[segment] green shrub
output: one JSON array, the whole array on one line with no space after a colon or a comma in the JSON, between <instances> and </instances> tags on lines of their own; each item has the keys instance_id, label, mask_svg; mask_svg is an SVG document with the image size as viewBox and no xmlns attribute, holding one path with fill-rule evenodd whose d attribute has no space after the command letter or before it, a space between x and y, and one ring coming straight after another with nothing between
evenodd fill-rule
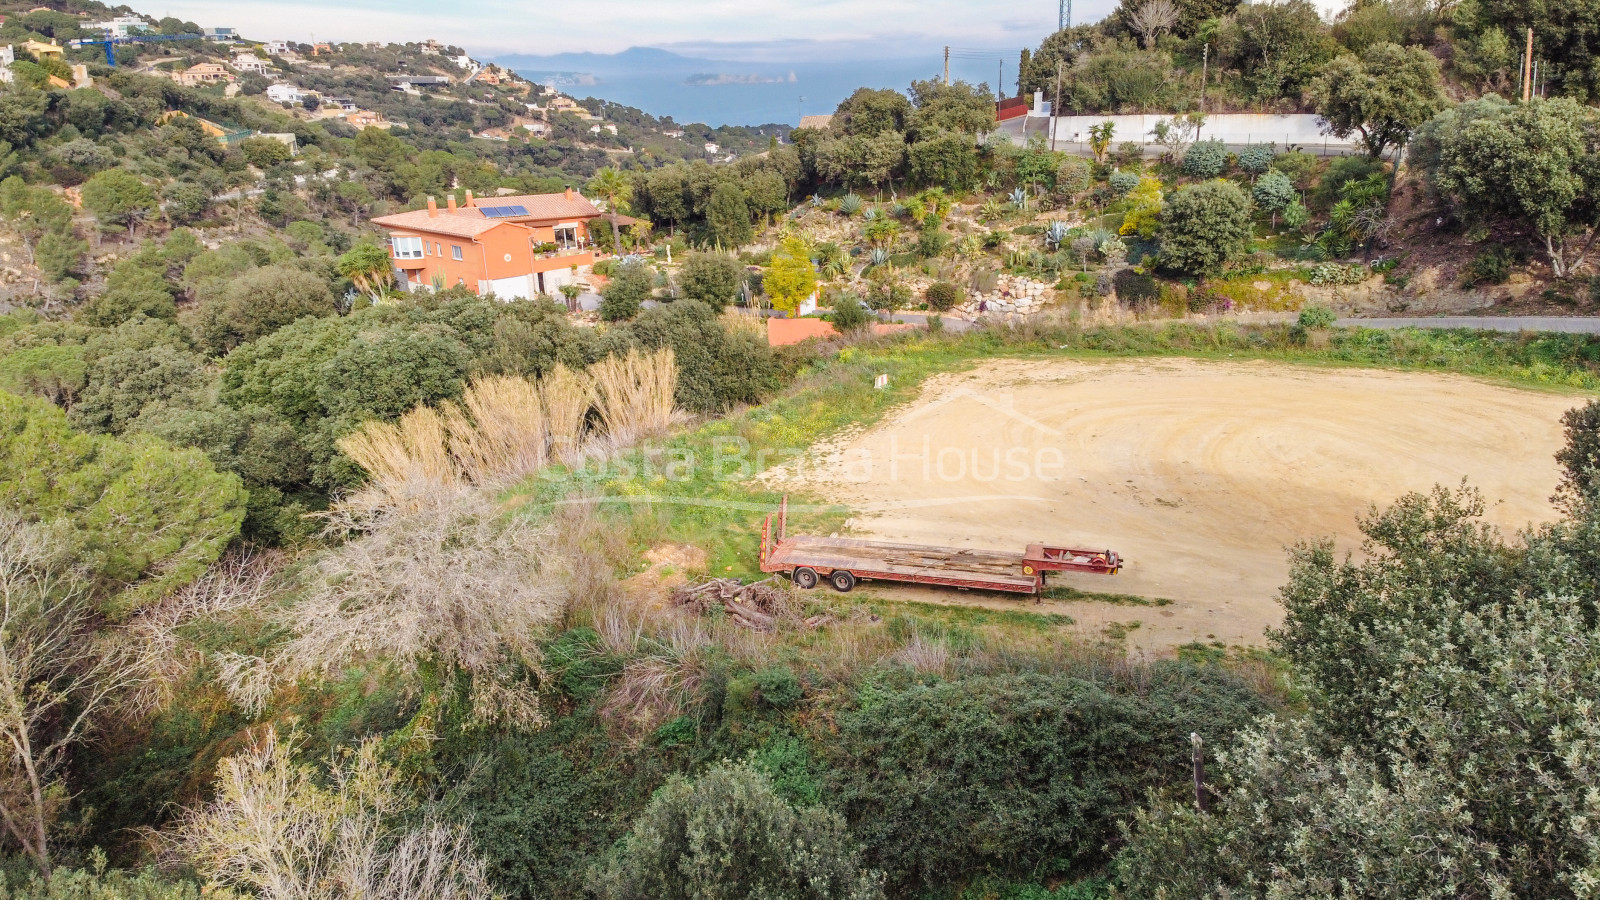
<instances>
[{"instance_id":1,"label":"green shrub","mask_svg":"<svg viewBox=\"0 0 1600 900\"><path fill-rule=\"evenodd\" d=\"M1123 304L1132 308L1141 308L1153 304L1160 299L1161 292L1159 283L1151 276L1130 268L1119 270L1113 277L1114 287L1118 298Z\"/></svg>"},{"instance_id":2,"label":"green shrub","mask_svg":"<svg viewBox=\"0 0 1600 900\"><path fill-rule=\"evenodd\" d=\"M1474 490L1437 487L1428 494L1410 494L1362 519L1363 555L1352 561L1325 542L1301 544L1291 551L1289 580L1280 593L1286 616L1273 644L1307 690L1304 714L1260 723L1210 776L1218 789L1210 811L1198 815L1190 802L1157 804L1132 824L1133 842L1117 863L1119 894L1128 897L1394 897L1447 900L1468 896L1574 898L1593 861L1587 820L1570 814L1593 800L1592 739L1584 735L1595 716L1590 699L1600 688L1600 630L1596 626L1596 544L1584 537L1600 525L1595 511L1505 540L1485 519L1486 503Z\"/></svg>"},{"instance_id":3,"label":"green shrub","mask_svg":"<svg viewBox=\"0 0 1600 900\"><path fill-rule=\"evenodd\" d=\"M1126 195L1139 185L1141 176L1135 173L1117 171L1111 174L1108 179L1108 185L1114 195L1120 197Z\"/></svg>"},{"instance_id":4,"label":"green shrub","mask_svg":"<svg viewBox=\"0 0 1600 900\"><path fill-rule=\"evenodd\" d=\"M1224 143L1217 139L1209 139L1196 142L1190 146L1185 154L1182 164L1183 175L1200 178L1214 178L1222 174L1227 166L1228 152Z\"/></svg>"},{"instance_id":5,"label":"green shrub","mask_svg":"<svg viewBox=\"0 0 1600 900\"><path fill-rule=\"evenodd\" d=\"M874 320L871 312L858 296L850 292L841 292L833 302L832 312L828 318L841 333L848 333L865 328Z\"/></svg>"},{"instance_id":6,"label":"green shrub","mask_svg":"<svg viewBox=\"0 0 1600 900\"><path fill-rule=\"evenodd\" d=\"M1244 171L1251 174L1259 174L1266 171L1272 164L1276 156L1275 151L1275 144L1250 144L1240 151L1237 156L1239 167Z\"/></svg>"},{"instance_id":7,"label":"green shrub","mask_svg":"<svg viewBox=\"0 0 1600 900\"><path fill-rule=\"evenodd\" d=\"M769 780L749 766L724 764L693 781L675 777L656 793L645 812L592 880L591 889L600 900L768 900L875 900L883 895L880 876L861 868L858 853L838 814L819 808L794 809L776 795Z\"/></svg>"},{"instance_id":8,"label":"green shrub","mask_svg":"<svg viewBox=\"0 0 1600 900\"><path fill-rule=\"evenodd\" d=\"M869 864L884 869L895 896L913 896L982 875L1034 878L1080 871L1104 862L1106 846L1116 839L1116 823L1145 801L1145 791L1185 784L1191 731L1198 731L1219 748L1265 709L1254 691L1220 671L1160 662L1128 681L1049 674L997 675L902 687L872 685L870 701L838 717L838 732L826 741L830 794L866 847Z\"/></svg>"},{"instance_id":9,"label":"green shrub","mask_svg":"<svg viewBox=\"0 0 1600 900\"><path fill-rule=\"evenodd\" d=\"M1311 329L1332 327L1337 320L1336 314L1327 307L1319 305L1309 305L1300 312L1297 322L1303 328Z\"/></svg>"},{"instance_id":10,"label":"green shrub","mask_svg":"<svg viewBox=\"0 0 1600 900\"><path fill-rule=\"evenodd\" d=\"M127 440L77 432L68 427L66 414L46 401L0 393L0 503L41 521L65 521L73 543L69 549L93 578L103 609L120 616L199 576L239 533L247 498L236 475L218 473L200 451L178 450L146 435Z\"/></svg>"},{"instance_id":11,"label":"green shrub","mask_svg":"<svg viewBox=\"0 0 1600 900\"><path fill-rule=\"evenodd\" d=\"M1055 192L1063 196L1073 196L1089 188L1091 184L1091 168L1088 162L1080 157L1067 156L1058 164L1055 175Z\"/></svg>"},{"instance_id":12,"label":"green shrub","mask_svg":"<svg viewBox=\"0 0 1600 900\"><path fill-rule=\"evenodd\" d=\"M717 412L739 403L756 404L779 386L776 356L763 338L746 330L726 328L711 308L696 300L683 300L643 311L631 322L617 328L607 337L618 350L633 342L646 349L672 347L678 371L676 400L681 407L698 412Z\"/></svg>"},{"instance_id":13,"label":"green shrub","mask_svg":"<svg viewBox=\"0 0 1600 900\"><path fill-rule=\"evenodd\" d=\"M1167 201L1161 212L1161 263L1165 267L1192 274L1208 274L1218 272L1228 263L1248 253L1252 234L1250 200L1239 186L1230 182L1215 180L1187 186L1174 193Z\"/></svg>"},{"instance_id":14,"label":"green shrub","mask_svg":"<svg viewBox=\"0 0 1600 900\"><path fill-rule=\"evenodd\" d=\"M1310 284L1319 286L1330 285L1350 285L1362 283L1369 276L1369 269L1359 264L1342 265L1335 263L1321 263L1312 269L1308 280Z\"/></svg>"},{"instance_id":15,"label":"green shrub","mask_svg":"<svg viewBox=\"0 0 1600 900\"><path fill-rule=\"evenodd\" d=\"M930 285L925 293L925 299L930 309L942 312L952 308L961 302L962 297L960 288L951 282L939 281Z\"/></svg>"},{"instance_id":16,"label":"green shrub","mask_svg":"<svg viewBox=\"0 0 1600 900\"><path fill-rule=\"evenodd\" d=\"M1500 285L1509 280L1512 267L1519 261L1515 253L1510 248L1500 245L1496 245L1487 249L1472 259L1463 269L1461 275L1461 286L1470 288L1481 284Z\"/></svg>"},{"instance_id":17,"label":"green shrub","mask_svg":"<svg viewBox=\"0 0 1600 900\"><path fill-rule=\"evenodd\" d=\"M679 293L682 298L702 301L719 312L738 298L745 279L746 269L736 258L723 253L707 252L699 252L688 255L677 275Z\"/></svg>"},{"instance_id":18,"label":"green shrub","mask_svg":"<svg viewBox=\"0 0 1600 900\"><path fill-rule=\"evenodd\" d=\"M615 267L608 283L601 291L602 299L599 316L606 321L621 321L638 315L643 302L653 296L653 276L648 266L642 263L629 263Z\"/></svg>"},{"instance_id":19,"label":"green shrub","mask_svg":"<svg viewBox=\"0 0 1600 900\"><path fill-rule=\"evenodd\" d=\"M803 693L803 689L799 680L790 669L781 666L768 668L757 673L756 684L762 701L773 708L780 709L789 708L799 701Z\"/></svg>"}]
</instances>

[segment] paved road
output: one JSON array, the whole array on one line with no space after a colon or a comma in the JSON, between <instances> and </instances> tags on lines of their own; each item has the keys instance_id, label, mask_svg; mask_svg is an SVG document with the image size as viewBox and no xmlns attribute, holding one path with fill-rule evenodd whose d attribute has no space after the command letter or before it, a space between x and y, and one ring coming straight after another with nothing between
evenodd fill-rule
<instances>
[{"instance_id":1,"label":"paved road","mask_svg":"<svg viewBox=\"0 0 1600 900\"><path fill-rule=\"evenodd\" d=\"M1337 321L1338 326L1392 329L1412 327L1419 328L1465 328L1511 332L1530 331L1600 334L1600 317L1565 317L1543 316L1501 317L1441 316L1435 317L1385 318L1344 318Z\"/></svg>"}]
</instances>

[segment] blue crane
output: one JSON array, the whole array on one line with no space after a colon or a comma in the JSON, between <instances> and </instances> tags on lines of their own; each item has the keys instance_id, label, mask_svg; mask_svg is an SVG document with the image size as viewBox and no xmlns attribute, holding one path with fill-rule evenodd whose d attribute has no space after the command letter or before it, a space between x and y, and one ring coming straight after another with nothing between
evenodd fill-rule
<instances>
[{"instance_id":1,"label":"blue crane","mask_svg":"<svg viewBox=\"0 0 1600 900\"><path fill-rule=\"evenodd\" d=\"M137 35L125 37L113 37L108 33L103 40L80 39L69 41L69 46L77 48L99 45L104 47L108 66L116 67L113 45L184 40L202 40L205 36L198 34L156 35Z\"/></svg>"}]
</instances>

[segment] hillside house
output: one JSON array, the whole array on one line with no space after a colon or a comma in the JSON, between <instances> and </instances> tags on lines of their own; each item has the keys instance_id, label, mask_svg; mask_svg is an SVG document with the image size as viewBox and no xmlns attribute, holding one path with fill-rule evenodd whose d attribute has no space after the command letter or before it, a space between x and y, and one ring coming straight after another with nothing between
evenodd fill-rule
<instances>
[{"instance_id":1,"label":"hillside house","mask_svg":"<svg viewBox=\"0 0 1600 900\"><path fill-rule=\"evenodd\" d=\"M551 98L546 107L548 112L574 115L581 119L592 120L599 118L570 98L562 95L558 95Z\"/></svg>"},{"instance_id":2,"label":"hillside house","mask_svg":"<svg viewBox=\"0 0 1600 900\"><path fill-rule=\"evenodd\" d=\"M270 67L266 61L250 53L240 53L234 57L231 64L234 69L241 73L251 73L264 76L268 74Z\"/></svg>"},{"instance_id":3,"label":"hillside house","mask_svg":"<svg viewBox=\"0 0 1600 900\"><path fill-rule=\"evenodd\" d=\"M276 103L296 105L301 104L311 92L305 91L292 84L279 83L268 86L265 93L268 99Z\"/></svg>"},{"instance_id":4,"label":"hillside house","mask_svg":"<svg viewBox=\"0 0 1600 900\"><path fill-rule=\"evenodd\" d=\"M46 43L35 41L31 39L22 43L22 48L38 60L42 61L49 57L64 59L64 48L55 42Z\"/></svg>"},{"instance_id":5,"label":"hillside house","mask_svg":"<svg viewBox=\"0 0 1600 900\"><path fill-rule=\"evenodd\" d=\"M127 38L132 31L154 30L154 28L141 17L133 15L121 15L105 21L85 24L83 28L88 31L102 32L114 38Z\"/></svg>"},{"instance_id":6,"label":"hillside house","mask_svg":"<svg viewBox=\"0 0 1600 900\"><path fill-rule=\"evenodd\" d=\"M0 47L0 83L11 83L15 77L10 67L15 61L15 54L14 47L8 44Z\"/></svg>"},{"instance_id":7,"label":"hillside house","mask_svg":"<svg viewBox=\"0 0 1600 900\"><path fill-rule=\"evenodd\" d=\"M263 44L263 49L271 56L283 56L291 52L291 45L286 41L270 41Z\"/></svg>"},{"instance_id":8,"label":"hillside house","mask_svg":"<svg viewBox=\"0 0 1600 900\"><path fill-rule=\"evenodd\" d=\"M531 298L540 294L554 294L561 285L572 283L595 262L588 225L601 215L593 203L569 188L565 193L509 196L478 200L467 190L464 204L458 206L453 192L442 209L431 197L427 208L372 219L390 232L391 258L407 291L430 290L435 286L465 285L480 295L492 294L501 298Z\"/></svg>"},{"instance_id":9,"label":"hillside house","mask_svg":"<svg viewBox=\"0 0 1600 900\"><path fill-rule=\"evenodd\" d=\"M167 74L173 81L184 87L196 87L221 83L232 83L237 78L223 66L217 63L203 62L181 71L172 71Z\"/></svg>"}]
</instances>

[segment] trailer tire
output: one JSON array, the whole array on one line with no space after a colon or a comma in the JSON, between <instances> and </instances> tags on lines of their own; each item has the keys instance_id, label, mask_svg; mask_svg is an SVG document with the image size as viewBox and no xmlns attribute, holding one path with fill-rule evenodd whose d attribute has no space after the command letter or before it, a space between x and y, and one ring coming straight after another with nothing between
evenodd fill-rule
<instances>
[{"instance_id":1,"label":"trailer tire","mask_svg":"<svg viewBox=\"0 0 1600 900\"><path fill-rule=\"evenodd\" d=\"M842 593L848 592L856 585L856 579L851 572L844 570L836 570L828 577L835 590Z\"/></svg>"},{"instance_id":2,"label":"trailer tire","mask_svg":"<svg viewBox=\"0 0 1600 900\"><path fill-rule=\"evenodd\" d=\"M794 570L792 576L793 582L797 587L808 590L816 587L819 581L819 577L815 570L808 567L804 567Z\"/></svg>"}]
</instances>

